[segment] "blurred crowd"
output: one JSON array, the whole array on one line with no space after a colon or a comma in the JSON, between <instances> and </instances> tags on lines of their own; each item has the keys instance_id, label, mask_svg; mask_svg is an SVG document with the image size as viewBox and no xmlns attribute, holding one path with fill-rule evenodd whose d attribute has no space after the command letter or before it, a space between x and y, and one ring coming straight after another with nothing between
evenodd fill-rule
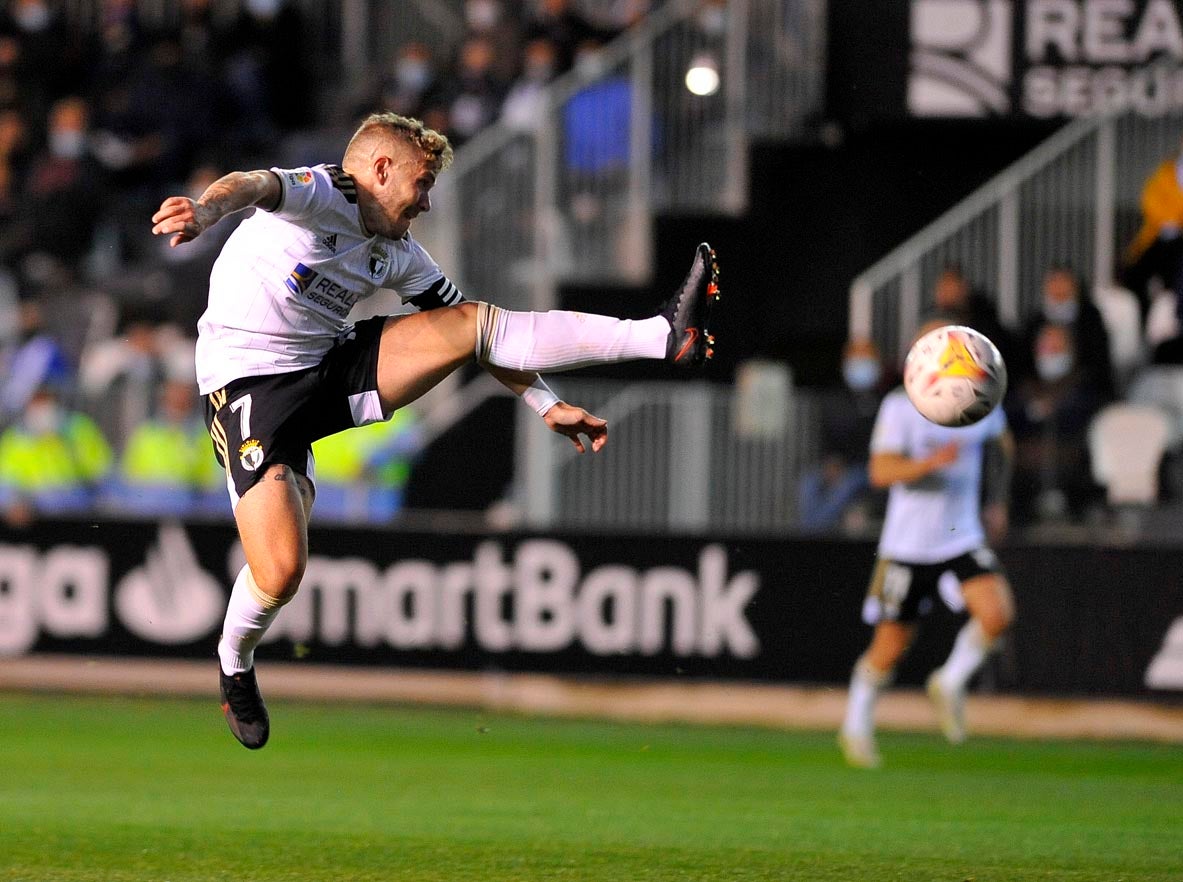
<instances>
[{"instance_id":1,"label":"blurred crowd","mask_svg":"<svg viewBox=\"0 0 1183 882\"><path fill-rule=\"evenodd\" d=\"M319 85L305 48L311 24L292 0L245 0L230 9L211 0L182 0L172 25L147 27L132 0L96 0L94 20L79 26L47 0L6 0L0 13L0 509L10 523L26 523L40 513L94 511L226 515L224 476L211 455L194 383L193 340L213 261L235 225L231 218L183 249L151 237L149 219L164 195L197 195L229 169L334 160L318 151L315 133L331 130L336 151L363 114L385 108L424 119L460 144L497 119L528 126L539 88L577 65L592 65L605 42L647 13L647 0L577 5L569 0L465 0L462 31L452 45L402 44L354 95L331 94ZM318 517L382 521L396 514L417 447L416 417L411 410L389 423L318 443Z\"/></svg>"},{"instance_id":2,"label":"blurred crowd","mask_svg":"<svg viewBox=\"0 0 1183 882\"><path fill-rule=\"evenodd\" d=\"M304 51L312 26L293 0L245 0L233 7L215 0L181 0L170 27L145 27L132 0L95 0L95 20L72 26L48 0L0 0L0 478L0 512L12 523L28 522L38 514L89 511L226 516L224 477L212 456L193 382L193 338L213 261L234 227L233 217L182 249L151 237L149 217L164 196L179 192L195 197L227 170L332 160L360 116L382 108L421 118L460 145L496 121L527 129L536 122L541 89L569 70L603 71L605 43L646 16L654 0L463 0L461 28L449 43L403 42L350 94L329 93ZM928 295L931 311L977 329L996 342L1011 371L1005 406L1018 448L1012 495L1015 523L1087 522L1112 503L1099 416L1116 403L1146 405L1163 415L1165 428L1151 501L1183 499L1183 162L1171 157L1149 175L1143 197L1143 225L1126 249L1117 285L1093 286L1075 266L1049 262L1041 280L1038 310L1014 327L1000 321L993 296L955 264L944 267ZM883 499L867 488L866 463L871 429L881 396L898 381L898 366L869 340L850 340L843 354L841 377L820 395L820 460L802 479L797 507L805 530L864 529L881 514ZM328 439L318 445L318 518L382 522L396 516L420 443L416 415L410 409L390 423ZM726 10L725 0L702 0L703 31ZM603 156L598 141L571 161ZM601 117L609 105L599 95L587 111ZM582 143L566 126L569 151Z\"/></svg>"}]
</instances>

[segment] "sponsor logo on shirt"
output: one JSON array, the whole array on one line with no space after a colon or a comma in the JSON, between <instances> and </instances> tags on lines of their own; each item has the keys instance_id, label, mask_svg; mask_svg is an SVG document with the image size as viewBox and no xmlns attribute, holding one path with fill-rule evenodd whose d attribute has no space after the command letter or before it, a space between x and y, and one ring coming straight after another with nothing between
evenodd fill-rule
<instances>
[{"instance_id":1,"label":"sponsor logo on shirt","mask_svg":"<svg viewBox=\"0 0 1183 882\"><path fill-rule=\"evenodd\" d=\"M310 185L313 179L311 171L304 170L295 172L287 172L286 175L290 187L295 188L301 188Z\"/></svg>"},{"instance_id":2,"label":"sponsor logo on shirt","mask_svg":"<svg viewBox=\"0 0 1183 882\"><path fill-rule=\"evenodd\" d=\"M299 262L284 283L291 293L301 299L317 305L343 319L347 316L358 299L358 295L354 292L309 268Z\"/></svg>"},{"instance_id":3,"label":"sponsor logo on shirt","mask_svg":"<svg viewBox=\"0 0 1183 882\"><path fill-rule=\"evenodd\" d=\"M302 263L298 263L285 282L286 287L293 293L299 295L305 292L316 277L317 274Z\"/></svg>"},{"instance_id":4,"label":"sponsor logo on shirt","mask_svg":"<svg viewBox=\"0 0 1183 882\"><path fill-rule=\"evenodd\" d=\"M322 237L321 242L331 253L336 254L337 252L337 235L335 233Z\"/></svg>"}]
</instances>

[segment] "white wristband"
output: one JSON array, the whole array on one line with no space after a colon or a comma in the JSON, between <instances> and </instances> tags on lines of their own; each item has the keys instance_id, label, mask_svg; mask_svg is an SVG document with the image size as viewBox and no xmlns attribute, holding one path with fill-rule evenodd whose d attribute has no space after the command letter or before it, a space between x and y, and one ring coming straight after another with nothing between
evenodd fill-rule
<instances>
[{"instance_id":1,"label":"white wristband","mask_svg":"<svg viewBox=\"0 0 1183 882\"><path fill-rule=\"evenodd\" d=\"M524 390L521 396L522 400L540 416L544 416L560 399L546 384L541 377L537 377L531 385Z\"/></svg>"}]
</instances>

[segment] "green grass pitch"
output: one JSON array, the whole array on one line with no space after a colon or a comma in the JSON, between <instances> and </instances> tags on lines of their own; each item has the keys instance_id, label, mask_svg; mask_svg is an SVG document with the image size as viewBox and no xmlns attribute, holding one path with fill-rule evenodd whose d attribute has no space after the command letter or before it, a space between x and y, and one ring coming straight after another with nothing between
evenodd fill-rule
<instances>
[{"instance_id":1,"label":"green grass pitch","mask_svg":"<svg viewBox=\"0 0 1183 882\"><path fill-rule=\"evenodd\" d=\"M227 731L214 701L163 700L0 694L0 880L91 882L223 880L440 880L613 880L861 880L1016 882L1023 880L1183 881L1183 749L1153 744L1060 743L978 739L953 749L934 736L884 734L885 769L872 773L844 768L831 736L761 730L531 719L475 712L273 702L273 742L260 753L244 751Z\"/></svg>"}]
</instances>

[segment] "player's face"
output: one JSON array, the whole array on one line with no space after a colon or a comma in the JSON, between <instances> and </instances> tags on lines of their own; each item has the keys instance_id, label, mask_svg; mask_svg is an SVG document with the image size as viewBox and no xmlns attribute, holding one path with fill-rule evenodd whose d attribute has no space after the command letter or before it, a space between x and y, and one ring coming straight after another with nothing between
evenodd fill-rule
<instances>
[{"instance_id":1,"label":"player's face","mask_svg":"<svg viewBox=\"0 0 1183 882\"><path fill-rule=\"evenodd\" d=\"M406 234L413 219L431 208L430 192L435 183L436 174L427 158L408 150L392 161L384 175L379 173L379 200L386 228L380 232L389 238L398 239Z\"/></svg>"}]
</instances>

